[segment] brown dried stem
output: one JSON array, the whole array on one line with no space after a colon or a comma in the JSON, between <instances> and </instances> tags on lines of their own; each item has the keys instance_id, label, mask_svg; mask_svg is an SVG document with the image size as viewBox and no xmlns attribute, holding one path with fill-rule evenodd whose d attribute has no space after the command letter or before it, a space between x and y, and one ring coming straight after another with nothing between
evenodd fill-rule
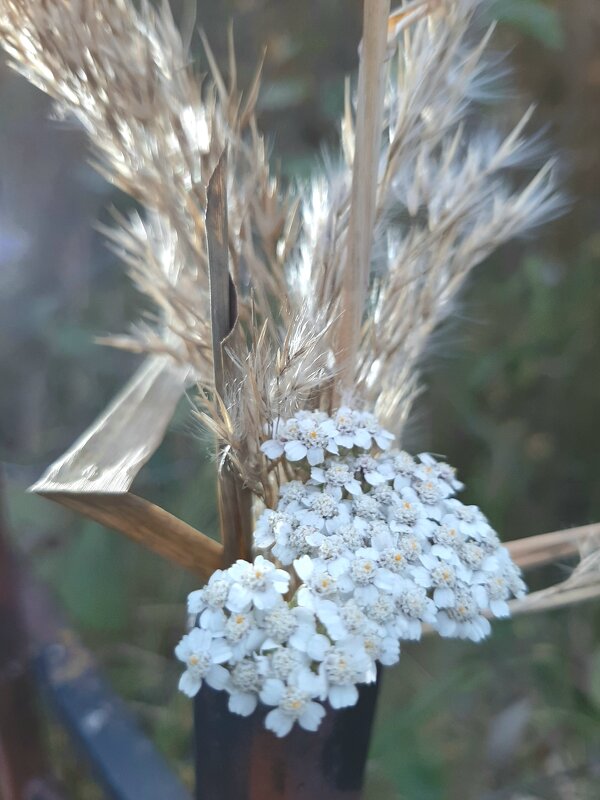
<instances>
[{"instance_id":1,"label":"brown dried stem","mask_svg":"<svg viewBox=\"0 0 600 800\"><path fill-rule=\"evenodd\" d=\"M567 558L585 552L586 546L600 536L600 523L587 525L534 536L508 542L506 545L513 559L522 569L527 570L553 563L563 558Z\"/></svg>"},{"instance_id":2,"label":"brown dried stem","mask_svg":"<svg viewBox=\"0 0 600 800\"><path fill-rule=\"evenodd\" d=\"M146 500L130 493L82 495L63 493L49 493L39 492L39 494L125 535L178 566L190 570L203 580L207 580L214 571L222 566L223 548L216 542L170 513Z\"/></svg>"},{"instance_id":3,"label":"brown dried stem","mask_svg":"<svg viewBox=\"0 0 600 800\"><path fill-rule=\"evenodd\" d=\"M361 326L368 286L378 179L378 166L381 143L388 21L391 0L366 0L364 7L364 31L359 69L356 129L349 223L348 227L346 257L342 275L341 314L336 347L340 366L340 384L346 391L350 390L354 381L355 365L361 337Z\"/></svg>"},{"instance_id":4,"label":"brown dried stem","mask_svg":"<svg viewBox=\"0 0 600 800\"><path fill-rule=\"evenodd\" d=\"M227 208L227 160L225 152L221 157L208 185L206 223L209 263L209 284L214 374L214 385L219 407L223 408L227 391L235 377L234 366L224 344L234 338L238 324L236 294L229 270L229 238ZM252 509L250 492L243 484L241 478L226 454L220 457L224 442L219 439L217 445L219 451L218 502L220 529L225 564L231 563L238 558L249 558L251 554L252 530Z\"/></svg>"}]
</instances>

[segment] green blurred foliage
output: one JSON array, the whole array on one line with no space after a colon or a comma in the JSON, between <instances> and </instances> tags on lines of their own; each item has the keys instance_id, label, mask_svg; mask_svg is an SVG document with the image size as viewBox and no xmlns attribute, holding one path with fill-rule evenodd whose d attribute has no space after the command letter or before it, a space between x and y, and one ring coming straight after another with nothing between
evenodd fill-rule
<instances>
[{"instance_id":1,"label":"green blurred foliage","mask_svg":"<svg viewBox=\"0 0 600 800\"><path fill-rule=\"evenodd\" d=\"M123 198L114 194L84 165L86 148L80 135L47 122L48 102L23 82L0 72L0 332L0 348L4 385L0 401L0 457L6 464L14 540L55 588L72 620L154 740L191 786L191 704L176 692L178 667L171 652L184 626L184 597L195 581L133 544L22 491L46 465L73 441L133 371L135 358L93 345L94 335L125 330L140 304L119 266L91 230L109 200L124 208ZM500 42L511 47L516 81L526 100L540 100L538 119L549 124L549 139L563 151L565 182L573 204L565 219L545 227L534 240L507 246L476 273L451 324L438 333L426 365L427 392L410 427L410 448L444 453L467 483L467 500L480 504L505 539L600 520L600 426L596 423L600 397L600 235L596 227L600 214L600 39L597 0L495 0ZM483 644L429 641L406 647L399 666L385 674L369 768L368 800L571 800L596 800L600 793L600 610L593 605L496 625L493 639ZM273 162L287 175L304 176L316 167L321 149L335 147L345 74L355 68L360 22L359 1L225 0L207 10L199 3L199 17L222 64L225 60L227 19L233 17L241 75L250 77L267 43L260 121L272 141ZM182 402L163 446L136 483L136 490L209 534L217 530L211 445L191 423L187 399ZM51 729L54 759L74 797L93 800L98 796L58 732ZM565 563L530 578L533 588L566 577L573 564ZM4 259L2 249L30 239L20 258ZM523 105L510 100L504 111L515 116Z\"/></svg>"},{"instance_id":2,"label":"green blurred foliage","mask_svg":"<svg viewBox=\"0 0 600 800\"><path fill-rule=\"evenodd\" d=\"M495 0L491 4L489 14L491 18L510 25L522 33L537 40L549 48L560 50L564 45L564 35L560 17L556 9L551 7L542 0Z\"/></svg>"}]
</instances>

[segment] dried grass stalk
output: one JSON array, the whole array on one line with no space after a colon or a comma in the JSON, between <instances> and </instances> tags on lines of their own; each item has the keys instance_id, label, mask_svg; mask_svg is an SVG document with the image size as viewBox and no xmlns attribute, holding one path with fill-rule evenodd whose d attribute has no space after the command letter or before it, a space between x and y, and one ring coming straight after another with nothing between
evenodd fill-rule
<instances>
[{"instance_id":1,"label":"dried grass stalk","mask_svg":"<svg viewBox=\"0 0 600 800\"><path fill-rule=\"evenodd\" d=\"M226 153L223 153L208 184L206 220L209 263L209 275L212 345L212 357L214 373L214 391L216 398L224 398L233 374L230 357L225 346L227 341L234 341L238 325L237 303L236 292L229 272L226 170ZM250 492L242 483L240 475L226 457L221 457L222 439L217 438L219 471L218 478L218 503L221 539L223 543L225 565L232 563L238 558L251 558L252 542L252 509Z\"/></svg>"},{"instance_id":2,"label":"dried grass stalk","mask_svg":"<svg viewBox=\"0 0 600 800\"><path fill-rule=\"evenodd\" d=\"M600 597L600 547L596 546L592 552L585 556L567 580L544 590L532 593L520 599L509 602L512 615L545 611L569 606Z\"/></svg>"},{"instance_id":3,"label":"dried grass stalk","mask_svg":"<svg viewBox=\"0 0 600 800\"><path fill-rule=\"evenodd\" d=\"M341 311L338 326L336 347L340 371L339 380L345 390L350 390L354 381L354 369L361 337L361 329L369 280L378 177L379 158L381 146L383 104L385 83L385 64L390 0L364 0L364 34L362 43L358 81L356 138L353 162L350 207L345 258L343 269L341 292Z\"/></svg>"},{"instance_id":4,"label":"dried grass stalk","mask_svg":"<svg viewBox=\"0 0 600 800\"><path fill-rule=\"evenodd\" d=\"M600 540L600 523L583 526L529 537L523 539L510 541L505 544L513 560L523 569L527 570L557 562L564 558L568 558L580 554L584 554Z\"/></svg>"}]
</instances>

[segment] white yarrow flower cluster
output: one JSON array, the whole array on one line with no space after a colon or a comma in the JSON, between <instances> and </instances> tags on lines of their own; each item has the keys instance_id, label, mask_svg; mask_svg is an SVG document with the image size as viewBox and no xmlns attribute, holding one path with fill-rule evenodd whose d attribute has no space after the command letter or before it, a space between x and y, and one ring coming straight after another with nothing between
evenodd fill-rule
<instances>
[{"instance_id":1,"label":"white yarrow flower cluster","mask_svg":"<svg viewBox=\"0 0 600 800\"><path fill-rule=\"evenodd\" d=\"M284 459L296 468L296 478L281 487L277 508L265 510L256 522L254 548L263 552L251 563L240 561L213 574L206 587L189 595L188 608L195 625L176 648L176 656L187 665L179 684L184 693L194 696L205 681L210 687L227 691L230 711L243 715L254 713L260 701L269 708L264 724L278 736L285 736L296 723L305 730L316 730L325 714L325 701L334 709L356 704L359 684L375 681L377 663L390 666L399 660L401 640L418 640L426 624L443 636L480 640L490 633L489 618L509 616L509 598L522 596L526 590L519 571L479 508L462 504L454 495L462 486L451 467L424 453L416 457L390 449L393 437L379 425L373 415L343 407L330 417L320 412L300 412L289 420L278 420L261 450L269 460Z\"/></svg>"}]
</instances>

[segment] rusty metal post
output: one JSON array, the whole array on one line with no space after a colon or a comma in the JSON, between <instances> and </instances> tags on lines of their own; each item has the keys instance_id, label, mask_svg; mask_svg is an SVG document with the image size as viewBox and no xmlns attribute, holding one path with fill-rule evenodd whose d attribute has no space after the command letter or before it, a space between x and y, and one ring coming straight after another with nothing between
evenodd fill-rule
<instances>
[{"instance_id":1,"label":"rusty metal post","mask_svg":"<svg viewBox=\"0 0 600 800\"><path fill-rule=\"evenodd\" d=\"M262 725L267 710L261 706L252 716L243 717L230 713L227 707L227 694L203 686L195 701L195 750L197 785L196 800L319 800L360 800L380 680L374 684L361 686L358 704L352 707L336 711L329 709L317 733L307 732L296 726L288 736L278 739Z\"/></svg>"}]
</instances>

